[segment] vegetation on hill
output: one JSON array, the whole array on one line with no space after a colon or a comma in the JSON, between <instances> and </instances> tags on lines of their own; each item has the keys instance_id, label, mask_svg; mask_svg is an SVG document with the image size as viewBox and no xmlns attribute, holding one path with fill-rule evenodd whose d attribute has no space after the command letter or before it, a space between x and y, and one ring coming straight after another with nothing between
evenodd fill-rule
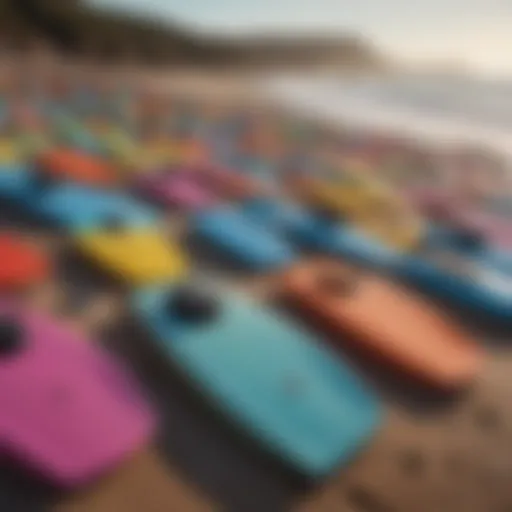
<instances>
[{"instance_id":1,"label":"vegetation on hill","mask_svg":"<svg viewBox=\"0 0 512 512\"><path fill-rule=\"evenodd\" d=\"M108 61L128 60L147 64L220 66L248 66L332 64L341 66L374 67L381 64L381 59L371 47L357 38L345 37L334 39L303 39L299 40L275 38L269 39L224 40L193 34L171 24L163 24L154 20L137 18L93 9L79 0L0 0L0 27L9 38L23 41L35 34L38 38L43 37L61 51Z\"/></svg>"}]
</instances>

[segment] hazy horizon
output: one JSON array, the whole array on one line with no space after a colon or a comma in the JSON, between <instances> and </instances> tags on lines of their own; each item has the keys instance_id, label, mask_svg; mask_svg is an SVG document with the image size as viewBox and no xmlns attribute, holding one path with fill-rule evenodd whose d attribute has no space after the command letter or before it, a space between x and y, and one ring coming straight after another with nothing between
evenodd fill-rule
<instances>
[{"instance_id":1,"label":"hazy horizon","mask_svg":"<svg viewBox=\"0 0 512 512\"><path fill-rule=\"evenodd\" d=\"M451 61L463 63L478 71L501 74L512 74L512 60L509 56L508 48L512 48L512 0L432 0L428 2L416 2L409 0L361 0L350 3L340 0L187 0L89 0L89 4L181 23L198 30L225 35L256 34L268 32L279 33L290 33L313 32L339 34L347 32L359 34L373 43L384 52L410 62Z\"/></svg>"}]
</instances>

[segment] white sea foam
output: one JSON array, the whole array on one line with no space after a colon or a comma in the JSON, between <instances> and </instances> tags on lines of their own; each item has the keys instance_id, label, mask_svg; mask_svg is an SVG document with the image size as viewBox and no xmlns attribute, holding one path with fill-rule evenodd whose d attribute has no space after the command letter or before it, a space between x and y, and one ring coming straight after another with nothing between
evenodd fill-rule
<instances>
[{"instance_id":1,"label":"white sea foam","mask_svg":"<svg viewBox=\"0 0 512 512\"><path fill-rule=\"evenodd\" d=\"M302 113L335 123L349 123L363 127L370 127L405 135L419 137L425 141L435 143L472 143L481 144L512 157L512 82L495 80L474 79L465 77L413 75L382 77L363 77L355 78L326 75L319 77L281 77L264 81L263 90L270 97Z\"/></svg>"}]
</instances>

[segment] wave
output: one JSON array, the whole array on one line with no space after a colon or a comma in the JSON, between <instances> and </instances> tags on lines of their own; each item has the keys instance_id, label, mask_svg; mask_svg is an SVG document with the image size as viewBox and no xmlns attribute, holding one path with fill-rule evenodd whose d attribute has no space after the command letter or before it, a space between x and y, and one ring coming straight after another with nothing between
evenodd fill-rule
<instances>
[{"instance_id":1,"label":"wave","mask_svg":"<svg viewBox=\"0 0 512 512\"><path fill-rule=\"evenodd\" d=\"M449 76L404 75L405 76L346 78L337 76L303 77L278 77L265 81L264 90L273 98L291 108L327 121L343 124L356 124L364 127L396 132L401 135L414 136L428 142L453 144L466 143L486 146L512 158L512 82L503 80L488 80Z\"/></svg>"}]
</instances>

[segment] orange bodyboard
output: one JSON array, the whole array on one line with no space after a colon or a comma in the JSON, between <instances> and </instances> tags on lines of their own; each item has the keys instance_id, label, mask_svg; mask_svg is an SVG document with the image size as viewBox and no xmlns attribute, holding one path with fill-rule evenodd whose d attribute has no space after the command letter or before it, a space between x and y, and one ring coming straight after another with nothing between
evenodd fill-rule
<instances>
[{"instance_id":1,"label":"orange bodyboard","mask_svg":"<svg viewBox=\"0 0 512 512\"><path fill-rule=\"evenodd\" d=\"M58 179L70 180L89 185L107 187L112 186L118 183L118 176L116 168L102 158L71 149L55 149L46 152L39 156L37 163L39 170L48 174Z\"/></svg>"},{"instance_id":2,"label":"orange bodyboard","mask_svg":"<svg viewBox=\"0 0 512 512\"><path fill-rule=\"evenodd\" d=\"M484 352L470 339L466 333L429 302L405 288L377 275L364 272L351 266L329 261L302 264L292 268L282 276L281 289L286 300L321 328L367 355L400 371L438 388L455 389L469 384L477 375Z\"/></svg>"},{"instance_id":3,"label":"orange bodyboard","mask_svg":"<svg viewBox=\"0 0 512 512\"><path fill-rule=\"evenodd\" d=\"M23 289L35 284L43 282L49 275L51 270L50 262L46 253L33 244L14 234L6 233L0 235L0 289L4 291L11 291Z\"/></svg>"}]
</instances>

